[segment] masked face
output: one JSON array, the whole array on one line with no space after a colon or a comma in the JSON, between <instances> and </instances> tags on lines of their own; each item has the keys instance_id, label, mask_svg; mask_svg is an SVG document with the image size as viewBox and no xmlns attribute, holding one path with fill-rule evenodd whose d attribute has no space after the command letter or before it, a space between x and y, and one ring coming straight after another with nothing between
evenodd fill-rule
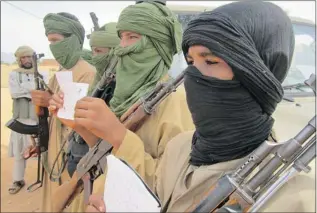
<instances>
[{"instance_id":1,"label":"masked face","mask_svg":"<svg viewBox=\"0 0 317 213\"><path fill-rule=\"evenodd\" d=\"M238 80L233 78L234 77L232 69L226 62L219 58L214 56L208 49L202 46L194 46L189 48L187 60L190 65L185 71L184 84L186 92L186 98L191 115L196 128L192 143L192 149L190 163L197 166L206 165L227 161L244 157L252 151L268 138L273 124L273 120L269 115L263 113L262 109L251 94L243 86Z\"/></svg>"},{"instance_id":2,"label":"masked face","mask_svg":"<svg viewBox=\"0 0 317 213\"><path fill-rule=\"evenodd\" d=\"M55 33L51 33L53 34L49 34L48 33L47 38L51 45L52 44L53 44L57 42L62 41L65 37L63 35Z\"/></svg>"},{"instance_id":3,"label":"masked face","mask_svg":"<svg viewBox=\"0 0 317 213\"><path fill-rule=\"evenodd\" d=\"M231 68L225 61L220 58L213 55L211 51L207 48L203 46L197 45L195 46L191 46L188 51L188 53L186 57L188 64L191 65L195 66L203 75L216 78L222 80L232 80L234 75Z\"/></svg>"},{"instance_id":4,"label":"masked face","mask_svg":"<svg viewBox=\"0 0 317 213\"><path fill-rule=\"evenodd\" d=\"M31 69L33 67L32 62L32 56L24 56L20 58L21 63L21 67L27 69Z\"/></svg>"},{"instance_id":5,"label":"masked face","mask_svg":"<svg viewBox=\"0 0 317 213\"><path fill-rule=\"evenodd\" d=\"M70 69L76 64L80 57L82 47L78 39L75 35L71 35L70 37L65 38L60 41L58 41L54 40L50 45L50 49L53 55L57 62L65 68Z\"/></svg>"}]
</instances>

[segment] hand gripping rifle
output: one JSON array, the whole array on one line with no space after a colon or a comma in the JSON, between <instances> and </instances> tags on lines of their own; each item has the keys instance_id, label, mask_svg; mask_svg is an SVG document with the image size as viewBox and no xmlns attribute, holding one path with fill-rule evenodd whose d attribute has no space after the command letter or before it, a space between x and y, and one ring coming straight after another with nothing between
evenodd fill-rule
<instances>
[{"instance_id":1,"label":"hand gripping rifle","mask_svg":"<svg viewBox=\"0 0 317 213\"><path fill-rule=\"evenodd\" d=\"M90 12L90 15L94 26L93 30L94 28L94 31L98 31L100 29L97 16L96 15L94 12ZM91 34L87 35L87 39L90 39L90 35Z\"/></svg>"},{"instance_id":2,"label":"hand gripping rifle","mask_svg":"<svg viewBox=\"0 0 317 213\"><path fill-rule=\"evenodd\" d=\"M199 203L195 203L185 211L188 212L257 212L284 184L298 173L302 171L306 172L310 171L309 163L316 158L316 115L309 122L294 138L282 143L274 143L266 141L257 148L254 152L249 155L248 160L241 165L237 170L220 178L215 185L211 186L206 192L203 198ZM312 88L315 94L316 86L315 88L316 78L314 74L304 83ZM255 170L263 160L269 158L271 159L256 173Z\"/></svg>"},{"instance_id":3,"label":"hand gripping rifle","mask_svg":"<svg viewBox=\"0 0 317 213\"><path fill-rule=\"evenodd\" d=\"M42 165L42 171L40 171L41 165L41 153L48 150L49 134L48 119L49 113L47 107L42 107L36 106L35 110L38 117L38 125L26 125L14 119L7 122L6 126L13 131L23 134L31 135L34 139L36 147L36 151L38 158L37 181L28 187L27 190L30 192L34 191L42 186L44 172L44 168ZM36 90L40 90L44 91L45 83L43 79L43 76L39 73L38 68L38 59L45 56L42 54L38 54L34 53L32 57L33 59L34 75ZM33 188L38 185L34 190Z\"/></svg>"},{"instance_id":4,"label":"hand gripping rifle","mask_svg":"<svg viewBox=\"0 0 317 213\"><path fill-rule=\"evenodd\" d=\"M73 198L84 190L84 200L87 205L88 201L93 189L93 181L97 179L100 175L104 174L107 163L106 156L111 153L112 149L111 145L105 141L99 140L95 146L81 159L77 166L77 169L69 182L65 183L57 189L53 197L53 212L60 212L72 202ZM160 103L172 92L176 91L176 88L183 82L184 72L183 72L173 80L165 84L160 84L148 95L143 98L140 103L135 105L134 110L130 110L130 112L123 123L129 129L135 129L140 126L140 123L144 122Z\"/></svg>"}]
</instances>

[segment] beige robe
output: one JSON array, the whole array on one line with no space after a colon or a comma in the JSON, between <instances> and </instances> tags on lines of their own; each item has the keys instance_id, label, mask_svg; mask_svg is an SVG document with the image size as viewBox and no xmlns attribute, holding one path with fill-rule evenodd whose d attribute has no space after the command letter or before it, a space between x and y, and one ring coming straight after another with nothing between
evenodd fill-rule
<instances>
[{"instance_id":1,"label":"beige robe","mask_svg":"<svg viewBox=\"0 0 317 213\"><path fill-rule=\"evenodd\" d=\"M157 184L156 191L164 207L170 198L171 199L168 205L167 212L183 212L194 203L199 202L206 191L215 184L218 179L226 173L234 170L243 163L246 159L235 160L216 164L209 166L203 166L197 167L188 164L191 147L191 141L193 132L188 132L179 135L172 140L168 145L157 172ZM262 212L315 212L315 183L314 172L307 174L301 174L297 176L289 182L276 193L269 202L262 207L259 211ZM314 166L314 161L311 165Z\"/></svg>"},{"instance_id":2,"label":"beige robe","mask_svg":"<svg viewBox=\"0 0 317 213\"><path fill-rule=\"evenodd\" d=\"M184 212L192 204L196 201L201 200L201 197L208 188L215 184L218 179L226 173L235 170L243 162L247 159L240 159L216 164L208 166L202 166L198 167L189 165L189 157L191 149L191 143L193 131L180 134L174 138L167 144L165 152L155 173L155 191L162 203L163 208L167 203L170 198L171 199L167 207L167 212ZM315 170L308 174L302 173L290 181L275 194L272 198L260 211L263 212L314 212L316 199L315 192ZM123 158L144 177L143 171L155 164L155 160L147 153L142 150L144 150L142 142L136 136L129 132L126 137L122 145L116 154L117 156L122 158L132 152L133 158ZM315 166L315 160L310 165L313 169ZM102 190L93 192L102 195ZM275 138L279 138L278 134L275 130ZM292 133L296 133L299 129Z\"/></svg>"},{"instance_id":3,"label":"beige robe","mask_svg":"<svg viewBox=\"0 0 317 213\"><path fill-rule=\"evenodd\" d=\"M45 172L42 190L42 201L41 212L52 212L52 205L54 205L51 201L51 196L55 189L59 186L59 182L52 182L49 178L50 172L46 170L51 170L55 159L57 155L61 148L61 144L63 144L65 140L67 140L68 135L71 131L71 129L61 124L59 120L54 116L49 118L49 125L50 131L48 152L42 154L45 167ZM96 71L95 67L94 67L85 61L80 59L72 69L66 70L62 70L59 72L66 71L73 71L73 81L76 82L92 84ZM58 93L60 90L55 74L50 81L49 86L54 93ZM68 174L67 169L64 169L61 176L61 183L62 183L70 179ZM57 170L60 170L59 165L61 165L61 157L59 157L58 162L54 169L54 173L57 173ZM66 147L63 149L66 150Z\"/></svg>"},{"instance_id":4,"label":"beige robe","mask_svg":"<svg viewBox=\"0 0 317 213\"><path fill-rule=\"evenodd\" d=\"M182 84L177 90L169 96L159 105L157 109L142 126L136 133L128 131L120 147L115 154L118 157L126 161L136 169L143 179L144 178L149 187L153 189L155 181L154 178L155 171L167 144L172 138L181 133L194 129L191 116L187 106L185 90ZM83 194L82 192L72 204L72 212L84 212L86 208L83 202ZM105 175L101 175L94 183L93 188L93 193L103 194L105 179Z\"/></svg>"}]
</instances>

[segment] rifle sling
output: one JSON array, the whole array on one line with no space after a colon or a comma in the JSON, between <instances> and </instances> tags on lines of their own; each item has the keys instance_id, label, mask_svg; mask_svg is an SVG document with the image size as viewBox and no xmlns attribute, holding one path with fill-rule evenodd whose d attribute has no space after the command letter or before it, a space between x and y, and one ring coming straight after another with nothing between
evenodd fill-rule
<instances>
[{"instance_id":1,"label":"rifle sling","mask_svg":"<svg viewBox=\"0 0 317 213\"><path fill-rule=\"evenodd\" d=\"M43 160L42 162L45 169L45 170L49 175L50 180L54 182L59 182L59 185L61 185L61 176L66 166L67 158L66 151L65 153L64 146L66 145L67 141L66 139L63 143L62 140L62 125L60 121L58 120L56 120L57 129L56 131L57 135L59 132L60 134L59 140L61 147L56 157L52 166L52 168L49 167L48 158L48 154L47 152L43 153ZM57 164L58 166L58 163L57 162L60 155L62 155L62 161L60 165L58 167L61 169L58 169L57 173L54 173L54 169Z\"/></svg>"}]
</instances>

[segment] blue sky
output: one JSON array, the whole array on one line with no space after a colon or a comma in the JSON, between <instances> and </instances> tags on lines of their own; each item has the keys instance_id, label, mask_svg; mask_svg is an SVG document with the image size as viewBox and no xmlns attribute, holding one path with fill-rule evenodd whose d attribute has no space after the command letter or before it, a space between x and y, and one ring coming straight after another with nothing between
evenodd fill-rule
<instances>
[{"instance_id":1,"label":"blue sky","mask_svg":"<svg viewBox=\"0 0 317 213\"><path fill-rule=\"evenodd\" d=\"M52 55L49 49L48 42L44 32L43 24L41 19L48 13L53 12L68 12L76 15L84 26L88 34L93 26L89 14L91 12L95 12L101 25L107 22L117 21L121 10L129 5L134 4L134 1L12 1L8 1L8 3L1 1L1 52L13 53L20 45L28 45L32 47L38 52L44 52L47 58L52 58ZM278 5L288 12L289 15L308 19L315 22L315 1L274 1L272 2ZM229 1L167 1L167 5L202 5L210 7L215 7L231 2ZM85 40L84 47L89 49L88 40ZM25 11L23 11L11 5L15 5Z\"/></svg>"}]
</instances>

